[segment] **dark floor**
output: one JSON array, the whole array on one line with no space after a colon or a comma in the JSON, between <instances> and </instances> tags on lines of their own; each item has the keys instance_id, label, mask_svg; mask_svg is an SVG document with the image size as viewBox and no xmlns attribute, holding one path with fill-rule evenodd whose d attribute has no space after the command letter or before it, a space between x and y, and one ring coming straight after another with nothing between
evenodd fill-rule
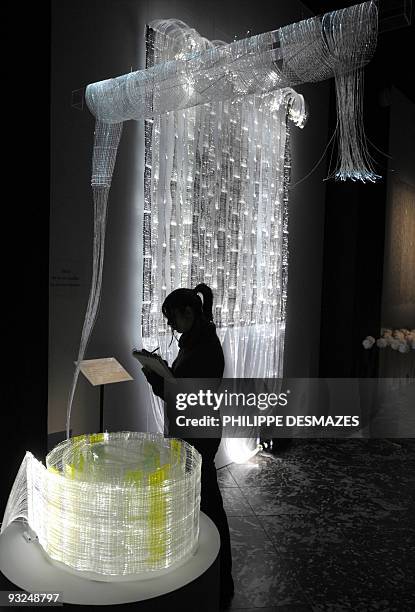
<instances>
[{"instance_id":1,"label":"dark floor","mask_svg":"<svg viewBox=\"0 0 415 612\"><path fill-rule=\"evenodd\" d=\"M272 612L335 611L352 610L356 612L415 612L415 440L296 440L290 448L275 457L257 455L245 464L233 464L217 471L231 530L234 576L236 591L231 610Z\"/></svg>"}]
</instances>

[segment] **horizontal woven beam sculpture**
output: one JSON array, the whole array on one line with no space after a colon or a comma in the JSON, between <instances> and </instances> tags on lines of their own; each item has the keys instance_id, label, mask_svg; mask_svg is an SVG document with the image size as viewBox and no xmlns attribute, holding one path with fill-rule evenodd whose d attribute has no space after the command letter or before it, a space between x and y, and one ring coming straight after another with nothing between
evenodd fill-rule
<instances>
[{"instance_id":1,"label":"horizontal woven beam sculpture","mask_svg":"<svg viewBox=\"0 0 415 612\"><path fill-rule=\"evenodd\" d=\"M266 93L277 89L295 86L302 83L320 81L358 69L369 62L376 48L377 32L377 10L374 2L367 2L319 16L227 44L216 44L205 39L205 50L197 49L194 40L192 45L191 28L183 47L183 38L177 35L176 20L169 20L177 51L173 59L144 69L88 85L86 89L86 101L91 112L98 120L107 123L117 123L132 119L141 119L214 101L231 99L243 95ZM170 34L166 29L165 36Z\"/></svg>"}]
</instances>

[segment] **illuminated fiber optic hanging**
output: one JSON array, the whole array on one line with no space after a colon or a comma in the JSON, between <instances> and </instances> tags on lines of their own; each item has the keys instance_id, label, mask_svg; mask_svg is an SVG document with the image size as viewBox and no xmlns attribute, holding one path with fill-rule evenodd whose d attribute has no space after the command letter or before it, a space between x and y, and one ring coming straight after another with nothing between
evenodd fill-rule
<instances>
[{"instance_id":1,"label":"illuminated fiber optic hanging","mask_svg":"<svg viewBox=\"0 0 415 612\"><path fill-rule=\"evenodd\" d=\"M276 91L274 112L283 106L282 90L302 83L336 77L338 120L338 161L335 178L368 181L376 180L367 151L362 120L362 83L360 70L372 57L377 41L377 10L374 2L366 2L229 44L210 43L195 33L193 48L190 35L186 34L190 46L182 46L183 38L177 37L176 51L170 59L149 65L146 69L89 85L86 91L86 103L97 120L94 151L93 188L96 200L99 191L94 238L94 277L78 357L78 364L82 361L95 319L101 284L106 202L122 124L126 120L154 119L161 116L160 125L171 125L170 139L176 134L173 115L182 109L194 109L187 130L200 124L208 139L207 152L211 145L215 122L211 110L218 118L224 117L226 130L232 140L234 130L249 125L248 112L249 96L254 95L252 118L257 112L258 130L263 129L260 113L271 120L271 109L264 112L266 95ZM241 220L243 211L254 209L253 199L240 203L240 199L255 193L244 192L242 177L239 188L230 157L235 160L235 151L228 150L229 159L220 160L231 174L223 176L227 193L226 198L221 196L213 219L206 216L201 200L194 204L200 207L199 223L204 217L206 239L209 228L215 228L218 236L212 236L214 249L216 239L231 240L223 251L223 272L216 268L219 294L225 288L220 298L220 325L238 322L243 301L242 280L235 271L235 266L225 269L232 261L233 235L228 239L228 221L236 206ZM205 191L204 181L210 182L199 160L213 168L213 162L203 150L205 140L195 133L201 148L193 163L198 167L200 183ZM262 207L271 206L272 187L268 186L268 205L260 198L255 230L262 233L261 219ZM71 408L79 370L76 366L67 408L67 436L69 431ZM203 248L206 266L217 264L216 255L209 261L207 241ZM179 24L172 19L164 32L165 41ZM256 256L262 265L262 244L268 244L259 239ZM248 220L236 223L235 235L241 236L241 224L245 227ZM268 303L264 310L260 309L261 318L271 314ZM189 263L196 277L194 258L192 250ZM144 327L152 318L145 312L143 321ZM292 94L294 109L299 103L299 98ZM236 202L229 191L227 182L235 191ZM263 289L257 286L258 298L264 297ZM208 102L212 107L208 114L205 107ZM281 195L284 199L284 185L280 186ZM256 158L260 166L265 157ZM162 239L158 248L166 248ZM239 105L239 119L234 119ZM145 262L145 266L154 264L153 260ZM230 278L221 280L221 273ZM264 106L260 112L259 98ZM276 256L284 257L282 249ZM106 179L103 188L101 176ZM279 220L284 224L284 214ZM250 303L247 297L248 315ZM150 327L143 332L148 335Z\"/></svg>"}]
</instances>

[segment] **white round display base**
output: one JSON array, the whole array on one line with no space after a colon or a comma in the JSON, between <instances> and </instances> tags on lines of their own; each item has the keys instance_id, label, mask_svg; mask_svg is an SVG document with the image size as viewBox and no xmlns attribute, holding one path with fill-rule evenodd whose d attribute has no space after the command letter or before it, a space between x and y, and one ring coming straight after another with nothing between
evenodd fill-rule
<instances>
[{"instance_id":1,"label":"white round display base","mask_svg":"<svg viewBox=\"0 0 415 612\"><path fill-rule=\"evenodd\" d=\"M46 556L47 560L59 569L88 580L108 582L121 582L143 580L155 579L165 575L175 570L194 558L200 543L197 542L193 552L184 558L173 564L170 567L158 570L143 572L140 574L132 574L115 576L99 574L91 571L84 571L73 568L59 561L50 558L40 545L39 547L42 553Z\"/></svg>"},{"instance_id":2,"label":"white round display base","mask_svg":"<svg viewBox=\"0 0 415 612\"><path fill-rule=\"evenodd\" d=\"M24 538L23 533L28 528L24 523L15 522L8 526L0 538L0 570L11 582L28 592L62 593L62 602L83 605L113 605L145 600L172 592L190 583L202 575L214 562L219 552L220 538L216 527L210 519L201 511L200 520L199 545L194 555L183 564L158 577L135 580L109 582L87 579L79 572L69 572L50 560L44 552L37 540L29 542Z\"/></svg>"}]
</instances>

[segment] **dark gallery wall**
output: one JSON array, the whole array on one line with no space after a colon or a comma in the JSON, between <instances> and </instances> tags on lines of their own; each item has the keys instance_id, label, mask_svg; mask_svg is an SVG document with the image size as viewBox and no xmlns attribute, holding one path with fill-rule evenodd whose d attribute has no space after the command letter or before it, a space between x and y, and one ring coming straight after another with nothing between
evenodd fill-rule
<instances>
[{"instance_id":1,"label":"dark gallery wall","mask_svg":"<svg viewBox=\"0 0 415 612\"><path fill-rule=\"evenodd\" d=\"M323 152L327 142L328 132L328 113L329 83L324 82L295 88L305 96L309 117L304 129L291 128L292 142L292 166L289 208L289 261L286 336L284 358L284 376L309 378L318 377L320 315L321 304L322 268L324 237L324 221L326 184L323 180L325 176L325 167L322 163L310 176L306 178Z\"/></svg>"},{"instance_id":2,"label":"dark gallery wall","mask_svg":"<svg viewBox=\"0 0 415 612\"><path fill-rule=\"evenodd\" d=\"M385 214L385 241L381 311L381 323L384 328L401 329L399 328L415 329L415 102L410 100L403 92L393 86L385 91L384 103L388 105L390 114L388 171L390 179L387 186ZM415 356L413 350L408 354L402 354L396 351L382 350L379 354L379 375L383 377L406 377L415 375Z\"/></svg>"},{"instance_id":3,"label":"dark gallery wall","mask_svg":"<svg viewBox=\"0 0 415 612\"><path fill-rule=\"evenodd\" d=\"M90 189L94 120L85 105L82 111L72 105L72 91L84 88L87 84L136 69L144 60L140 35L145 30L135 1L75 1L71 0L52 4L52 136L50 254L49 405L48 433L64 431L66 420L66 404L88 299L92 269L93 213L92 193ZM140 203L136 197L142 183L140 148L137 144L142 136L142 125L129 121L124 127L109 202L102 298L97 322L85 358L116 357L132 375L136 375L136 366L130 357L131 347L138 342L137 328L139 303L134 300L139 293ZM99 393L81 375L73 405L71 425L74 434L99 430ZM113 389L121 400L117 406L124 428L132 427L129 411L139 395L131 394L133 383L123 383L122 389ZM106 389L106 406L111 405L113 385Z\"/></svg>"},{"instance_id":4,"label":"dark gallery wall","mask_svg":"<svg viewBox=\"0 0 415 612\"><path fill-rule=\"evenodd\" d=\"M379 373L379 350L365 351L361 342L368 334L378 338L382 327L413 327L415 320L415 295L406 295L404 308L391 293L391 277L388 267L392 266L394 274L414 276L413 262L408 255L404 263L394 256L388 260L393 204L393 186L397 178L413 186L414 176L414 120L413 77L405 69L400 58L413 55L413 44L411 28L405 26L405 20L401 19L399 28L380 33L375 56L365 68L364 123L369 142L369 150L374 159L375 168L381 179L377 184L327 182L324 239L324 250L319 377L376 377ZM414 228L407 227L405 253L413 252ZM334 129L334 87L331 83L330 109L330 130ZM392 375L383 369L382 376ZM405 94L399 92L398 87L405 89ZM395 308L395 314L391 317L391 308Z\"/></svg>"},{"instance_id":5,"label":"dark gallery wall","mask_svg":"<svg viewBox=\"0 0 415 612\"><path fill-rule=\"evenodd\" d=\"M48 148L49 90L48 52L39 51L34 43L33 20L42 14L42 25L36 28L36 41L41 35L48 42L50 24L46 10L25 6L25 22L19 5L19 14L12 20L19 37L19 53L9 52L5 74L10 94L5 101L5 113L2 132L3 142L2 200L3 206L2 231L2 331L1 342L2 356L6 366L3 371L2 382L0 476L0 522L3 515L12 485L27 449L39 458L44 458L47 450L48 282L49 194L49 153ZM16 590L14 586L0 572L0 590ZM36 66L32 71L27 65Z\"/></svg>"},{"instance_id":6,"label":"dark gallery wall","mask_svg":"<svg viewBox=\"0 0 415 612\"><path fill-rule=\"evenodd\" d=\"M138 2L131 0L63 0L52 5L52 114L51 118L52 182L50 233L50 289L48 430L51 435L65 429L66 403L88 297L91 272L93 215L90 176L94 121L86 106L82 111L71 105L71 93L90 83L144 67L144 29L147 22L156 18L173 17L183 20L208 38L230 41L246 36L247 29L254 34L273 29L306 17L311 13L298 2L264 5L259 12L253 3L210 1L201 6L186 0L174 2ZM143 200L143 127L141 123L127 122L124 127L109 200L102 296L99 314L86 355L86 359L115 356L133 376L135 381L109 385L105 393L105 424L110 429L151 429L153 422L147 420L144 393L146 382L130 353L133 346L140 344L140 331L142 243L140 234ZM318 363L324 202L323 168L292 191L290 205L290 255L288 315L286 337L286 371L289 376L316 376ZM294 183L308 172L326 145L328 113L328 83L322 83L300 89L306 98L311 117L303 131L292 125L292 179ZM71 424L74 434L97 430L99 420L99 393L81 375L73 405Z\"/></svg>"},{"instance_id":7,"label":"dark gallery wall","mask_svg":"<svg viewBox=\"0 0 415 612\"><path fill-rule=\"evenodd\" d=\"M8 252L3 256L2 288L2 355L7 368L3 371L2 384L0 483L0 520L2 520L8 497L17 473L25 454L29 450L39 459L44 458L47 450L48 369L48 237L49 211L47 169L44 175L34 163L22 162L22 143L27 135L27 125L22 128L25 133L19 133L20 128L13 127L13 145L8 148L8 154L13 162L12 174L4 172L10 190L8 198L7 211L3 219L3 244ZM40 122L31 129L32 142L40 143L46 137L43 130L48 118L41 109L37 116ZM16 101L14 107L18 116L24 116L26 100ZM4 582L0 573L0 589L7 589L11 585ZM47 165L48 157L47 152L42 161ZM20 174L24 163L24 177Z\"/></svg>"},{"instance_id":8,"label":"dark gallery wall","mask_svg":"<svg viewBox=\"0 0 415 612\"><path fill-rule=\"evenodd\" d=\"M375 376L376 364L372 360L368 364L361 343L364 338L380 328L380 311L383 268L385 198L387 176L376 184L327 181L327 188L324 233L324 252L321 323L320 365L319 376L324 377L338 377ZM365 90L365 107L371 110L365 117L365 127L371 139L375 140L378 148L385 151L388 145L389 112L379 102L379 89L373 81L369 65L366 69ZM380 159L376 169L383 175L387 174L385 159ZM334 121L334 88L332 84L331 126Z\"/></svg>"},{"instance_id":9,"label":"dark gallery wall","mask_svg":"<svg viewBox=\"0 0 415 612\"><path fill-rule=\"evenodd\" d=\"M389 146L390 156L388 168L391 179L388 184L386 202L384 278L382 300L382 326L395 328L408 327L415 328L415 104L398 89L393 86L387 93L386 101L390 109L390 129Z\"/></svg>"}]
</instances>

